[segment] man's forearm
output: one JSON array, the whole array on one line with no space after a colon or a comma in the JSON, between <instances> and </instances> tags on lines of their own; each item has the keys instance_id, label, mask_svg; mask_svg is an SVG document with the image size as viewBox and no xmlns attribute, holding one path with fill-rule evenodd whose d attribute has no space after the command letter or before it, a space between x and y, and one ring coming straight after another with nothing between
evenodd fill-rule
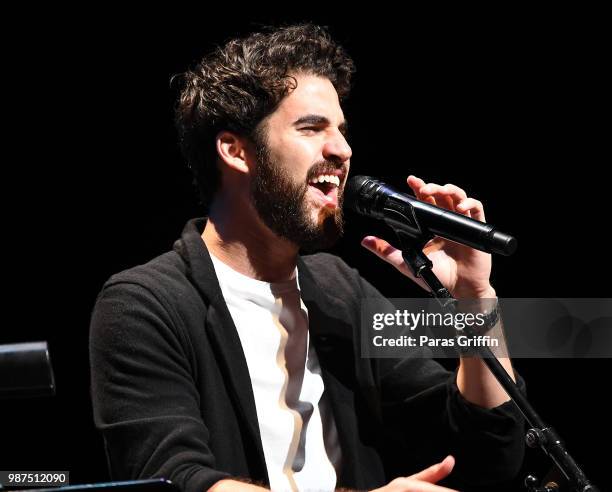
<instances>
[{"instance_id":1,"label":"man's forearm","mask_svg":"<svg viewBox=\"0 0 612 492\"><path fill-rule=\"evenodd\" d=\"M466 400L476 405L486 408L493 408L507 402L510 398L480 357L466 357L461 357L457 377L457 385L460 392ZM494 338L499 341L500 347L496 348L497 354L507 354L503 333L501 317L491 332L495 332ZM508 357L498 357L498 360L514 381L516 381L511 361ZM487 293L483 294L483 299L496 299L496 293L492 287ZM488 304L485 300L483 304Z\"/></svg>"},{"instance_id":2,"label":"man's forearm","mask_svg":"<svg viewBox=\"0 0 612 492\"><path fill-rule=\"evenodd\" d=\"M457 385L460 392L466 400L476 405L486 408L494 408L510 400L510 398L494 376L490 371L481 358L473 357L461 357L457 378ZM498 358L499 361L506 370L512 379L516 381L513 369L509 358Z\"/></svg>"}]
</instances>

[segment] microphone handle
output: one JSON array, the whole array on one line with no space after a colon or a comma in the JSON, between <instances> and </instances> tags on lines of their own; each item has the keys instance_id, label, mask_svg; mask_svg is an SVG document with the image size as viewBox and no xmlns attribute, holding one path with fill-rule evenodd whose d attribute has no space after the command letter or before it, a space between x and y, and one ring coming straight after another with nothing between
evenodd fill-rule
<instances>
[{"instance_id":1,"label":"microphone handle","mask_svg":"<svg viewBox=\"0 0 612 492\"><path fill-rule=\"evenodd\" d=\"M372 207L368 207L370 214L384 220L391 228L404 230L411 234L421 234L421 228L424 223L428 233L489 253L496 253L506 256L513 254L518 246L515 238L497 230L494 226L474 219L449 210L444 209L419 200L406 194L397 192L383 183L376 181L375 192L376 198Z\"/></svg>"}]
</instances>

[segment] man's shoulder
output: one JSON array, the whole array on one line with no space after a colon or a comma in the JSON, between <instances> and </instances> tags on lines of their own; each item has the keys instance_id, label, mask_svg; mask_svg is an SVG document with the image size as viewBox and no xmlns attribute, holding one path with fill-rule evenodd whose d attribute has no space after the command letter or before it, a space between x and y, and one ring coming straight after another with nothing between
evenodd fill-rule
<instances>
[{"instance_id":1,"label":"man's shoulder","mask_svg":"<svg viewBox=\"0 0 612 492\"><path fill-rule=\"evenodd\" d=\"M189 278L188 267L181 255L173 250L165 253L143 264L135 266L112 275L105 283L101 291L104 292L111 288L117 291L137 289L146 291L160 300L176 301L176 299L183 299L198 294Z\"/></svg>"}]
</instances>

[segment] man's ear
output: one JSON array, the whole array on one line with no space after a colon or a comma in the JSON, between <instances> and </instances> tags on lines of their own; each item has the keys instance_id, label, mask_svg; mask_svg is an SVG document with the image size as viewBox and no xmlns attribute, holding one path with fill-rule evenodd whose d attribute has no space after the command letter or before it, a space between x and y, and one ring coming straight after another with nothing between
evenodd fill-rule
<instances>
[{"instance_id":1,"label":"man's ear","mask_svg":"<svg viewBox=\"0 0 612 492\"><path fill-rule=\"evenodd\" d=\"M218 155L222 162L224 164L241 173L248 173L249 169L247 162L247 140L243 137L238 136L234 133L227 131L220 131L216 137L216 147Z\"/></svg>"}]
</instances>

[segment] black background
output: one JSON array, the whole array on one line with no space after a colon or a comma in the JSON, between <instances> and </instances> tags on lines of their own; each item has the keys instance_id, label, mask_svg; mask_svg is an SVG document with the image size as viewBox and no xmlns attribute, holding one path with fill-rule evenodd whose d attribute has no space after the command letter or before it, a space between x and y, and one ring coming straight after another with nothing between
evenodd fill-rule
<instances>
[{"instance_id":1,"label":"black background","mask_svg":"<svg viewBox=\"0 0 612 492\"><path fill-rule=\"evenodd\" d=\"M484 203L488 221L519 238L519 248L515 256L494 258L493 286L502 297L610 297L608 222L610 188L605 174L609 163L609 58L600 13L583 11L460 11L403 12L381 6L376 12L355 5L333 16L321 8L305 8L299 13L248 13L228 4L225 11L121 12L80 11L23 13L7 20L16 26L5 61L5 106L11 108L4 169L5 272L4 321L0 343L48 340L58 391L54 398L1 402L0 468L5 470L70 469L72 483L96 482L108 479L101 438L94 429L89 398L88 321L97 292L112 273L146 261L170 248L188 218L200 215L189 173L178 152L171 114L176 94L169 77L186 69L213 46L262 25L309 20L326 25L353 56L358 68L353 92L345 107L353 150L352 174L370 174L402 188L406 175L415 174L430 182L457 184ZM608 484L606 454L595 449L610 442L609 413L605 399L609 390L610 359L592 360L515 360L515 366L527 381L530 400L543 418L559 430L569 449L595 483ZM389 297L405 297L419 293L409 281L358 245L365 232L392 236L377 225L349 215L346 237L333 249ZM544 474L548 463L529 450L525 470Z\"/></svg>"}]
</instances>

